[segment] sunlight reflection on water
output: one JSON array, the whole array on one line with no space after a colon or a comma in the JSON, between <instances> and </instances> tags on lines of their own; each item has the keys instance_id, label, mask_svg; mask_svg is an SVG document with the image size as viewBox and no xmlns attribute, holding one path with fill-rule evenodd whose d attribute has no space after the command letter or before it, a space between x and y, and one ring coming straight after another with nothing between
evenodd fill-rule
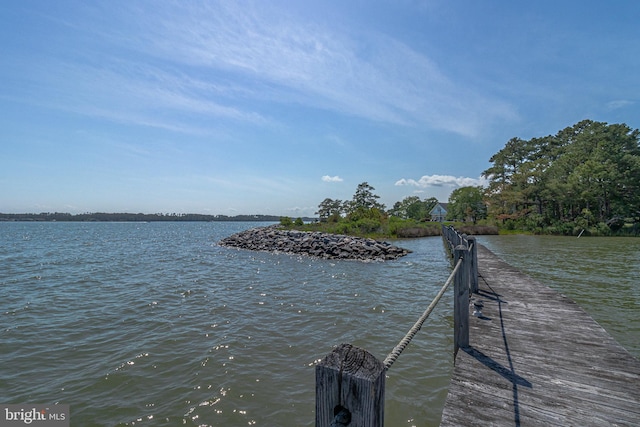
<instances>
[{"instance_id":1,"label":"sunlight reflection on water","mask_svg":"<svg viewBox=\"0 0 640 427\"><path fill-rule=\"evenodd\" d=\"M288 255L250 252L216 246L217 240L258 223L2 223L0 253L0 312L2 323L0 346L1 394L10 402L58 402L71 404L73 425L125 425L148 426L201 425L249 425L278 426L314 425L315 364L335 346L345 341L365 348L383 360L424 310L449 275L450 265L439 237L394 242L415 251L406 257L387 263L338 262ZM452 302L446 297L388 374L386 397L387 425L438 425L452 364Z\"/></svg>"}]
</instances>

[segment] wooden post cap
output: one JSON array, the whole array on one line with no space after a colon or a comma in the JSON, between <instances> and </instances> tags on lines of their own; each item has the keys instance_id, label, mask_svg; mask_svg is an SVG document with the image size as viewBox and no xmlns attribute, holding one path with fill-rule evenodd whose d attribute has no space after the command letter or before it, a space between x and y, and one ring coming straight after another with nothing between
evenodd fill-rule
<instances>
[{"instance_id":1,"label":"wooden post cap","mask_svg":"<svg viewBox=\"0 0 640 427\"><path fill-rule=\"evenodd\" d=\"M334 369L342 372L342 374L366 380L376 380L385 368L383 363L366 350L349 344L340 344L318 364L325 368Z\"/></svg>"},{"instance_id":2,"label":"wooden post cap","mask_svg":"<svg viewBox=\"0 0 640 427\"><path fill-rule=\"evenodd\" d=\"M316 427L341 426L346 422L349 427L382 427L384 423L384 391L386 370L383 362L364 349L348 344L341 344L321 360L316 367Z\"/></svg>"}]
</instances>

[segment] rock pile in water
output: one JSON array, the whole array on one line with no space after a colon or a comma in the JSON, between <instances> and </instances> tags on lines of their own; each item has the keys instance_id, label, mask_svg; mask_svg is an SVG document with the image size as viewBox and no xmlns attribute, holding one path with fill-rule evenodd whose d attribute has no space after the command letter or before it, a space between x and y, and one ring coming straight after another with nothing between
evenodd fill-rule
<instances>
[{"instance_id":1,"label":"rock pile in water","mask_svg":"<svg viewBox=\"0 0 640 427\"><path fill-rule=\"evenodd\" d=\"M347 259L367 261L374 260L392 260L406 255L412 251L389 244L391 243L377 241L372 239L318 232L309 232L279 229L276 225L268 227L255 228L232 235L219 242L220 246L225 246L260 251L267 251L303 254L326 259Z\"/></svg>"}]
</instances>

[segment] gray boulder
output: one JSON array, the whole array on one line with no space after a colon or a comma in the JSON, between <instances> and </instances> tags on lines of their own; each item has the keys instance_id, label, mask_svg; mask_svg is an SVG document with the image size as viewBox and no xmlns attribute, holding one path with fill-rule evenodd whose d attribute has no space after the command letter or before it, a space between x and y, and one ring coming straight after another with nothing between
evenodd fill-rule
<instances>
[{"instance_id":1,"label":"gray boulder","mask_svg":"<svg viewBox=\"0 0 640 427\"><path fill-rule=\"evenodd\" d=\"M389 244L388 243L366 238L360 238L351 236L316 232L309 232L281 229L277 226L269 226L247 230L228 237L220 241L219 245L229 247L260 251L280 252L296 254L302 254L327 259L345 259L367 261L375 261L392 260L406 255L412 251Z\"/></svg>"}]
</instances>

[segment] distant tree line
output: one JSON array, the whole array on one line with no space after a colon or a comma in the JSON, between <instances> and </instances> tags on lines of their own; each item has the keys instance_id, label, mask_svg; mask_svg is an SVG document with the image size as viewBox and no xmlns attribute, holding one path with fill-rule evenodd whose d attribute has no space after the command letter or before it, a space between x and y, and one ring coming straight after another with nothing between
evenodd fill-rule
<instances>
[{"instance_id":1,"label":"distant tree line","mask_svg":"<svg viewBox=\"0 0 640 427\"><path fill-rule=\"evenodd\" d=\"M379 196L374 193L375 188L364 182L359 184L351 200L338 200L326 198L319 204L317 213L319 220L319 225L304 227L308 229L316 229L320 228L325 231L348 234L367 235L380 235L396 237L415 237L436 235L440 234L440 224L436 222L431 222L431 212L439 202L435 197L422 199L417 196L409 196L395 203L392 208L387 210L385 206L378 201ZM450 218L463 221L467 220L475 222L486 217L486 207L483 202L482 187L464 187L454 191L449 200ZM285 218L283 225L290 226L294 225L290 219Z\"/></svg>"},{"instance_id":2,"label":"distant tree line","mask_svg":"<svg viewBox=\"0 0 640 427\"><path fill-rule=\"evenodd\" d=\"M427 231L424 225L430 218L430 212L438 202L435 198L423 200L416 196L410 196L394 204L393 208L387 210L385 205L379 202L379 196L374 193L375 188L367 182L362 182L357 187L352 199L346 201L328 198L324 199L318 206L317 212L319 223L312 225L306 225L302 228L344 234L397 236L401 230L420 228L415 236L424 235L433 235L439 233L439 226L432 224ZM298 228L301 228L300 224L293 224L290 219L285 218L281 223L288 226L294 225Z\"/></svg>"},{"instance_id":3,"label":"distant tree line","mask_svg":"<svg viewBox=\"0 0 640 427\"><path fill-rule=\"evenodd\" d=\"M128 222L186 221L251 221L276 222L280 220L280 216L264 215L238 215L234 216L218 215L188 214L168 214L158 213L154 214L134 213L87 213L79 214L61 213L57 212L51 213L50 212L33 214L8 214L0 213L0 221L73 221ZM305 218L309 221L313 218Z\"/></svg>"},{"instance_id":4,"label":"distant tree line","mask_svg":"<svg viewBox=\"0 0 640 427\"><path fill-rule=\"evenodd\" d=\"M516 137L509 140L504 147L490 158L492 165L481 174L488 180L488 187L476 186L458 188L451 193L447 207L447 220L490 224L498 224L501 228L527 230L537 233L560 234L576 234L585 230L592 234L606 235L619 232L638 234L640 222L640 131L631 129L625 124L611 124L584 120L553 135L525 140ZM429 222L432 209L439 203L434 197L422 200L416 196L409 196L396 203L388 211L367 181L359 184L351 200L324 199L318 206L318 225L325 227L326 231L350 234L371 234L398 235L398 230L424 225ZM314 222L317 218L292 218L266 215L239 215L235 216L191 214L91 213L73 215L66 213L0 214L0 220L41 221L280 221L282 225L301 227L305 222Z\"/></svg>"},{"instance_id":5,"label":"distant tree line","mask_svg":"<svg viewBox=\"0 0 640 427\"><path fill-rule=\"evenodd\" d=\"M345 201L328 198L325 199L319 204L317 214L320 221L331 221L335 222L344 216L354 220L361 218L372 217L378 217L381 215L393 216L404 219L413 219L419 221L424 221L430 217L430 212L439 201L433 197L423 200L416 196L410 196L394 204L393 208L387 211L385 205L378 202L379 196L374 193L375 188L370 185L366 182L359 184L352 199Z\"/></svg>"},{"instance_id":6,"label":"distant tree line","mask_svg":"<svg viewBox=\"0 0 640 427\"><path fill-rule=\"evenodd\" d=\"M451 193L447 206L447 220L497 225L504 229L515 229L540 233L569 235L584 232L596 235L625 234L638 234L640 230L640 131L632 129L625 124L613 124L584 120L553 135L525 140L517 137L510 139L502 149L490 158L492 166L481 174L488 180L488 187L474 186L458 188ZM326 198L319 204L317 213L320 223L337 224L333 229L346 232L365 233L380 232L393 235L399 228L430 221L430 213L438 202L435 198L421 199L416 196L410 196L396 203L388 211L377 199L372 186L364 182L359 185L352 199L345 201Z\"/></svg>"}]
</instances>

